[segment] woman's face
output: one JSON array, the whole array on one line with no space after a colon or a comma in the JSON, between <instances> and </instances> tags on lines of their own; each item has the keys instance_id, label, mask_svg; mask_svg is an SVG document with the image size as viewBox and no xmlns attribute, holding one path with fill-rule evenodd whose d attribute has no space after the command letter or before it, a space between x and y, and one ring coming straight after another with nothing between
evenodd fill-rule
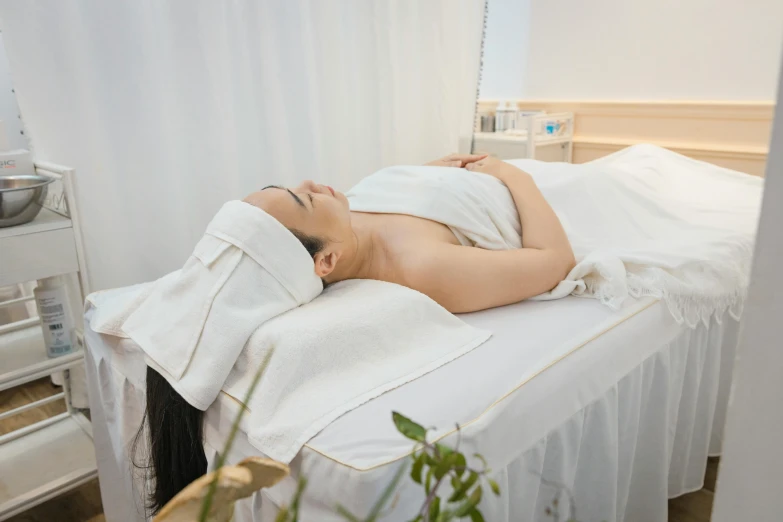
<instances>
[{"instance_id":1,"label":"woman's face","mask_svg":"<svg viewBox=\"0 0 783 522\"><path fill-rule=\"evenodd\" d=\"M350 245L353 237L348 200L345 195L325 185L320 185L310 181L306 181L296 187L290 188L270 186L249 195L244 201L260 208L275 218L287 228L296 230L306 235L318 237L327 244L321 257L331 255L334 264L343 254L344 249Z\"/></svg>"}]
</instances>

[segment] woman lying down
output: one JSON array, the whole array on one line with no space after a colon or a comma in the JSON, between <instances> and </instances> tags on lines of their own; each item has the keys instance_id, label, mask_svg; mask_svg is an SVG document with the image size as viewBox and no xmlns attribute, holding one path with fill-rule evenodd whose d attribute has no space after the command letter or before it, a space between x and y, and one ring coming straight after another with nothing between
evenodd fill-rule
<instances>
[{"instance_id":1,"label":"woman lying down","mask_svg":"<svg viewBox=\"0 0 783 522\"><path fill-rule=\"evenodd\" d=\"M147 353L147 420L151 474L155 482L148 505L155 513L192 481L208 471L202 444L203 412L215 398L244 344L262 318L270 318L315 298L325 285L351 279L369 279L394 283L417 290L455 314L511 304L545 292L556 286L574 266L574 254L560 222L529 175L512 165L485 156L453 154L422 167L392 167L367 178L346 195L308 180L295 188L269 186L227 206L216 216L185 268L156 282L158 290L124 323L123 330ZM200 332L192 325L204 321L202 295L212 296L221 284L221 291L207 307L210 316ZM244 249L234 261L226 250L229 243ZM209 380L213 391L205 393ZM223 324L210 328L210 321ZM260 243L257 252L251 243Z\"/></svg>"},{"instance_id":2,"label":"woman lying down","mask_svg":"<svg viewBox=\"0 0 783 522\"><path fill-rule=\"evenodd\" d=\"M327 284L350 279L371 279L399 284L422 292L453 313L469 312L510 304L547 292L564 279L575 264L573 252L559 220L529 175L508 163L487 156L454 154L428 164L453 169L421 169L416 172L397 172L394 168L381 171L349 192L351 204L345 195L326 186L307 181L293 189L271 186L250 195L244 201L264 210L285 226L301 241L313 258L315 273ZM421 214L443 212L449 221L448 209L456 203L476 205L471 209L457 209L458 218L482 211L504 197L504 192L510 193L519 218L505 210L507 222L497 226L516 229L508 232L521 238L520 248L500 250L465 248L476 244L457 230L437 220L402 214L404 209ZM478 185L469 178L491 176L503 184L481 180Z\"/></svg>"},{"instance_id":3,"label":"woman lying down","mask_svg":"<svg viewBox=\"0 0 783 522\"><path fill-rule=\"evenodd\" d=\"M586 165L521 162L538 180L546 199L529 173L488 156L452 155L424 166L388 167L364 179L345 195L311 181L291 189L271 185L237 202L228 202L214 218L183 269L159 279L122 320L122 331L142 349L148 366L146 422L151 471L156 481L148 504L154 512L208 469L202 444L203 414L230 379L257 334L282 322L289 326L283 333L273 330L271 343L282 355L305 363L268 372L266 387L251 409L251 442L264 439L277 442L255 446L287 463L322 423L283 437L272 429L269 418L286 427L299 422L304 410L315 402L326 409L312 412L315 420L337 410L328 401L312 401L308 385L324 376L342 376L320 336L315 341L320 359L330 359L331 374L316 365L303 378L301 364L309 364L311 345L303 348L283 342L302 330L335 318L346 327L334 354L347 352L349 343L364 361L362 379L373 391L392 381L371 372L386 371L388 353L380 350L368 365L368 354L382 336L358 332L351 317L334 316L332 300L314 300L328 284L346 280L375 280L397 284L353 282L385 291L405 292L402 309L410 302L433 315L407 316L411 330L452 322L468 327L445 310L457 313L493 308L546 294L545 298L562 297L570 293L596 296L609 306L619 306L629 296L655 296L664 299L675 319L691 326L728 310L737 315L746 287L761 190L760 180L688 159L656 147L638 146ZM408 331L408 324L395 326L389 335L413 339L405 345L412 359L435 349L434 336ZM329 381L330 400L345 380ZM417 349L419 339L427 339L428 350ZM294 391L301 406L291 409ZM329 298L346 285L334 285ZM300 378L308 381L290 392ZM336 306L342 315L346 300Z\"/></svg>"}]
</instances>

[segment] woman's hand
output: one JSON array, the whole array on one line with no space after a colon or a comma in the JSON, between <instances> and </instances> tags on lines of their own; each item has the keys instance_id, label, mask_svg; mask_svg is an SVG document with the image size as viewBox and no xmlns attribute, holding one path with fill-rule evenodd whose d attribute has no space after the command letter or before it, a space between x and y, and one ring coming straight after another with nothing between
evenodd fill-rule
<instances>
[{"instance_id":1,"label":"woman's hand","mask_svg":"<svg viewBox=\"0 0 783 522\"><path fill-rule=\"evenodd\" d=\"M464 154L462 155L454 153L439 159L430 162L424 165L429 166L452 167L463 168L467 165L477 161L482 160L488 156L486 155L478 155Z\"/></svg>"},{"instance_id":2,"label":"woman's hand","mask_svg":"<svg viewBox=\"0 0 783 522\"><path fill-rule=\"evenodd\" d=\"M488 156L479 160L468 163L464 169L474 172L480 172L497 178L505 183L510 177L522 175L525 172L508 163L493 157Z\"/></svg>"}]
</instances>

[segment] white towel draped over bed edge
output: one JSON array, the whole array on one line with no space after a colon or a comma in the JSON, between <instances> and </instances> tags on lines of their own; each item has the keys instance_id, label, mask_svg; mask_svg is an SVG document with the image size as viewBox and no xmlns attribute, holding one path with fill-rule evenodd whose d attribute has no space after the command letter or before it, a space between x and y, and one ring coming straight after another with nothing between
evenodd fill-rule
<instances>
[{"instance_id":1,"label":"white towel draped over bed edge","mask_svg":"<svg viewBox=\"0 0 783 522\"><path fill-rule=\"evenodd\" d=\"M700 321L707 325L712 315L719 319L727 309L735 319L739 318L747 289L763 185L762 179L700 162L653 145L638 145L589 163L569 168L556 164L519 160L510 162L531 173L564 225L578 262L566 280L551 292L551 297L559 297L568 291L597 298L615 310L628 297L650 296L663 299L676 320L693 327Z\"/></svg>"}]
</instances>

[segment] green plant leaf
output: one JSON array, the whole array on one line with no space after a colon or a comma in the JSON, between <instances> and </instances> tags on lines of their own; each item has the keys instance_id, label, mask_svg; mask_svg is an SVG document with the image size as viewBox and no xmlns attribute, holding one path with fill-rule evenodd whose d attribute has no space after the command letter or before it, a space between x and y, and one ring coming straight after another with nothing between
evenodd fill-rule
<instances>
[{"instance_id":1,"label":"green plant leaf","mask_svg":"<svg viewBox=\"0 0 783 522\"><path fill-rule=\"evenodd\" d=\"M442 444L436 442L435 446L442 457L448 456L454 452L455 451L450 448Z\"/></svg>"},{"instance_id":2,"label":"green plant leaf","mask_svg":"<svg viewBox=\"0 0 783 522\"><path fill-rule=\"evenodd\" d=\"M288 522L288 517L289 513L287 508L283 507L278 513L275 519L275 522Z\"/></svg>"},{"instance_id":3,"label":"green plant leaf","mask_svg":"<svg viewBox=\"0 0 783 522\"><path fill-rule=\"evenodd\" d=\"M378 518L382 510L391 498L407 468L407 466L404 462L398 469L393 479L385 489L372 508L364 522L375 522Z\"/></svg>"},{"instance_id":4,"label":"green plant leaf","mask_svg":"<svg viewBox=\"0 0 783 522\"><path fill-rule=\"evenodd\" d=\"M397 412L392 413L394 423L399 432L406 437L415 441L421 442L425 442L426 432L425 428Z\"/></svg>"},{"instance_id":5,"label":"green plant leaf","mask_svg":"<svg viewBox=\"0 0 783 522\"><path fill-rule=\"evenodd\" d=\"M467 465L465 457L462 453L456 453L456 457L455 470L457 476L461 477L463 474Z\"/></svg>"},{"instance_id":6,"label":"green plant leaf","mask_svg":"<svg viewBox=\"0 0 783 522\"><path fill-rule=\"evenodd\" d=\"M473 456L479 460L480 460L486 470L487 466L488 467L486 459L480 454L476 453Z\"/></svg>"},{"instance_id":7,"label":"green plant leaf","mask_svg":"<svg viewBox=\"0 0 783 522\"><path fill-rule=\"evenodd\" d=\"M425 451L425 461L428 466L435 467L439 463L439 459L437 459Z\"/></svg>"},{"instance_id":8,"label":"green plant leaf","mask_svg":"<svg viewBox=\"0 0 783 522\"><path fill-rule=\"evenodd\" d=\"M475 488L471 494L457 509L454 514L459 517L469 516L470 512L478 505L481 500L482 494L482 489L480 485Z\"/></svg>"},{"instance_id":9,"label":"green plant leaf","mask_svg":"<svg viewBox=\"0 0 783 522\"><path fill-rule=\"evenodd\" d=\"M462 500L466 498L467 493L470 489L476 482L479 476L476 472L470 472L467 480L461 484L461 486L453 492L451 496L448 500L450 502L456 502Z\"/></svg>"},{"instance_id":10,"label":"green plant leaf","mask_svg":"<svg viewBox=\"0 0 783 522\"><path fill-rule=\"evenodd\" d=\"M485 522L485 520L483 516L480 511L476 508L475 507L470 511L469 515L471 520L471 522Z\"/></svg>"},{"instance_id":11,"label":"green plant leaf","mask_svg":"<svg viewBox=\"0 0 783 522\"><path fill-rule=\"evenodd\" d=\"M462 483L462 482L458 476L455 475L451 477L451 482L452 488L455 492L457 490L461 487Z\"/></svg>"},{"instance_id":12,"label":"green plant leaf","mask_svg":"<svg viewBox=\"0 0 783 522\"><path fill-rule=\"evenodd\" d=\"M336 507L337 514L341 516L346 520L350 522L361 522L359 518L355 516L346 509L342 505L338 504Z\"/></svg>"},{"instance_id":13,"label":"green plant leaf","mask_svg":"<svg viewBox=\"0 0 783 522\"><path fill-rule=\"evenodd\" d=\"M441 511L436 521L434 522L447 522L451 521L454 517L453 512L451 512L447 510L442 510L444 511Z\"/></svg>"},{"instance_id":14,"label":"green plant leaf","mask_svg":"<svg viewBox=\"0 0 783 522\"><path fill-rule=\"evenodd\" d=\"M425 454L423 451L414 461L411 471L410 476L413 481L419 484L423 483L422 482L422 472L425 461Z\"/></svg>"},{"instance_id":15,"label":"green plant leaf","mask_svg":"<svg viewBox=\"0 0 783 522\"><path fill-rule=\"evenodd\" d=\"M440 497L435 496L430 505L429 512L429 520L433 521L437 520L440 513Z\"/></svg>"},{"instance_id":16,"label":"green plant leaf","mask_svg":"<svg viewBox=\"0 0 783 522\"><path fill-rule=\"evenodd\" d=\"M301 497L305 489L307 484L307 480L305 477L301 476L298 481L296 491L290 507L291 511L291 519L295 522L298 520L299 508Z\"/></svg>"},{"instance_id":17,"label":"green plant leaf","mask_svg":"<svg viewBox=\"0 0 783 522\"><path fill-rule=\"evenodd\" d=\"M434 474L435 478L439 480L448 473L448 471L452 469L455 464L457 460L457 454L452 453L442 459L435 468Z\"/></svg>"},{"instance_id":18,"label":"green plant leaf","mask_svg":"<svg viewBox=\"0 0 783 522\"><path fill-rule=\"evenodd\" d=\"M425 490L427 495L429 495L431 491L431 484L433 472L433 468L430 467L427 472L425 480Z\"/></svg>"},{"instance_id":19,"label":"green plant leaf","mask_svg":"<svg viewBox=\"0 0 783 522\"><path fill-rule=\"evenodd\" d=\"M199 522L207 522L211 509L213 498L216 492L221 469L225 463L225 458L232 447L235 438L239 429L240 422L244 414L247 409L246 405L250 403L250 399L267 368L275 349L271 349L266 355L262 361L246 393L240 409L234 420L224 447L222 452L218 453L215 465L216 472L202 503L199 515Z\"/></svg>"},{"instance_id":20,"label":"green plant leaf","mask_svg":"<svg viewBox=\"0 0 783 522\"><path fill-rule=\"evenodd\" d=\"M497 496L501 495L500 494L500 490L499 486L496 481L492 480L494 479L487 478L487 480L493 493Z\"/></svg>"}]
</instances>

